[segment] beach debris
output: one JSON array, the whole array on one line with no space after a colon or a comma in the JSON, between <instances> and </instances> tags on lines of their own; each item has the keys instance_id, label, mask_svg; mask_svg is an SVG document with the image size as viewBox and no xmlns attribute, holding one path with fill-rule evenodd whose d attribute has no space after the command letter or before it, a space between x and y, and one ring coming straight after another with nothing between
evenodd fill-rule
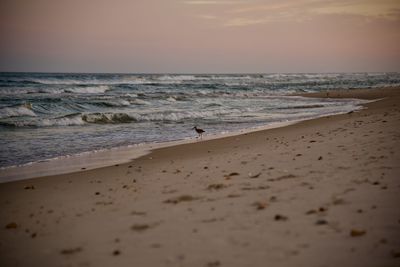
<instances>
[{"instance_id":1,"label":"beach debris","mask_svg":"<svg viewBox=\"0 0 400 267\"><path fill-rule=\"evenodd\" d=\"M253 203L253 206L255 206L257 210L262 210L264 209L269 205L265 202L257 201Z\"/></svg>"},{"instance_id":2,"label":"beach debris","mask_svg":"<svg viewBox=\"0 0 400 267\"><path fill-rule=\"evenodd\" d=\"M7 229L15 229L19 226L14 222L12 222L8 223L5 227Z\"/></svg>"},{"instance_id":3,"label":"beach debris","mask_svg":"<svg viewBox=\"0 0 400 267\"><path fill-rule=\"evenodd\" d=\"M366 234L366 231L365 230L353 229L350 232L350 236L353 237L357 237L362 236Z\"/></svg>"},{"instance_id":4,"label":"beach debris","mask_svg":"<svg viewBox=\"0 0 400 267\"><path fill-rule=\"evenodd\" d=\"M97 205L104 205L102 206L112 205L113 203L113 201L98 201L94 204Z\"/></svg>"},{"instance_id":5,"label":"beach debris","mask_svg":"<svg viewBox=\"0 0 400 267\"><path fill-rule=\"evenodd\" d=\"M274 202L277 201L277 197L275 196L271 196L270 198L270 202Z\"/></svg>"},{"instance_id":6,"label":"beach debris","mask_svg":"<svg viewBox=\"0 0 400 267\"><path fill-rule=\"evenodd\" d=\"M82 248L80 247L76 247L74 248L64 249L60 251L61 254L68 255L74 254L82 251Z\"/></svg>"},{"instance_id":7,"label":"beach debris","mask_svg":"<svg viewBox=\"0 0 400 267\"><path fill-rule=\"evenodd\" d=\"M25 186L24 189L27 190L33 190L36 188L32 185L28 186Z\"/></svg>"},{"instance_id":8,"label":"beach debris","mask_svg":"<svg viewBox=\"0 0 400 267\"><path fill-rule=\"evenodd\" d=\"M249 178L258 178L261 174L261 172L259 172L255 174L249 173L248 174Z\"/></svg>"},{"instance_id":9,"label":"beach debris","mask_svg":"<svg viewBox=\"0 0 400 267\"><path fill-rule=\"evenodd\" d=\"M37 233L32 233L31 236L31 238L35 238L37 235Z\"/></svg>"},{"instance_id":10,"label":"beach debris","mask_svg":"<svg viewBox=\"0 0 400 267\"><path fill-rule=\"evenodd\" d=\"M397 258L399 258L400 256L400 251L396 251L392 250L391 253L392 257Z\"/></svg>"},{"instance_id":11,"label":"beach debris","mask_svg":"<svg viewBox=\"0 0 400 267\"><path fill-rule=\"evenodd\" d=\"M112 254L115 256L117 256L121 254L120 250L114 250Z\"/></svg>"},{"instance_id":12,"label":"beach debris","mask_svg":"<svg viewBox=\"0 0 400 267\"><path fill-rule=\"evenodd\" d=\"M100 195L100 192L95 192L95 195Z\"/></svg>"},{"instance_id":13,"label":"beach debris","mask_svg":"<svg viewBox=\"0 0 400 267\"><path fill-rule=\"evenodd\" d=\"M199 197L194 197L190 195L182 195L177 197L168 199L164 201L164 203L177 204L181 202L187 202L199 199Z\"/></svg>"},{"instance_id":14,"label":"beach debris","mask_svg":"<svg viewBox=\"0 0 400 267\"><path fill-rule=\"evenodd\" d=\"M316 221L315 224L318 225L325 225L329 223L327 221L323 219L320 219Z\"/></svg>"},{"instance_id":15,"label":"beach debris","mask_svg":"<svg viewBox=\"0 0 400 267\"><path fill-rule=\"evenodd\" d=\"M131 226L131 230L140 232L148 229L151 227L149 224L133 224L135 225Z\"/></svg>"},{"instance_id":16,"label":"beach debris","mask_svg":"<svg viewBox=\"0 0 400 267\"><path fill-rule=\"evenodd\" d=\"M142 232L151 228L158 226L161 223L157 222L156 223L148 224L144 223L140 224L139 222L139 224L135 224L131 226L131 230L138 232Z\"/></svg>"},{"instance_id":17,"label":"beach debris","mask_svg":"<svg viewBox=\"0 0 400 267\"><path fill-rule=\"evenodd\" d=\"M274 179L275 178L268 179L268 181L278 181L288 179L292 179L297 177L297 176L292 174L288 174L286 175L285 175L278 177Z\"/></svg>"},{"instance_id":18,"label":"beach debris","mask_svg":"<svg viewBox=\"0 0 400 267\"><path fill-rule=\"evenodd\" d=\"M216 267L221 266L221 265L220 261L216 260L217 261L208 262L206 266L209 267Z\"/></svg>"},{"instance_id":19,"label":"beach debris","mask_svg":"<svg viewBox=\"0 0 400 267\"><path fill-rule=\"evenodd\" d=\"M232 176L237 176L240 174L237 172L232 172L226 175L224 175L224 178L227 180L231 179Z\"/></svg>"},{"instance_id":20,"label":"beach debris","mask_svg":"<svg viewBox=\"0 0 400 267\"><path fill-rule=\"evenodd\" d=\"M322 160L323 158L321 155L318 159L318 160Z\"/></svg>"},{"instance_id":21,"label":"beach debris","mask_svg":"<svg viewBox=\"0 0 400 267\"><path fill-rule=\"evenodd\" d=\"M220 218L215 218L205 219L200 222L206 223L210 223L219 221L223 221L226 219L222 217Z\"/></svg>"},{"instance_id":22,"label":"beach debris","mask_svg":"<svg viewBox=\"0 0 400 267\"><path fill-rule=\"evenodd\" d=\"M256 187L242 187L241 190L247 190L245 191L250 190L263 190L271 188L268 186L261 186L263 185Z\"/></svg>"},{"instance_id":23,"label":"beach debris","mask_svg":"<svg viewBox=\"0 0 400 267\"><path fill-rule=\"evenodd\" d=\"M284 221L288 220L288 217L283 215L277 214L274 216L274 220L277 221Z\"/></svg>"},{"instance_id":24,"label":"beach debris","mask_svg":"<svg viewBox=\"0 0 400 267\"><path fill-rule=\"evenodd\" d=\"M230 198L235 198L243 196L240 194L237 194L231 193L233 194L228 194L227 197Z\"/></svg>"},{"instance_id":25,"label":"beach debris","mask_svg":"<svg viewBox=\"0 0 400 267\"><path fill-rule=\"evenodd\" d=\"M133 211L132 210L131 215L138 216L144 216L148 213L145 212Z\"/></svg>"},{"instance_id":26,"label":"beach debris","mask_svg":"<svg viewBox=\"0 0 400 267\"><path fill-rule=\"evenodd\" d=\"M219 190L227 187L227 185L220 183L218 184L212 184L208 185L207 189L210 190Z\"/></svg>"}]
</instances>

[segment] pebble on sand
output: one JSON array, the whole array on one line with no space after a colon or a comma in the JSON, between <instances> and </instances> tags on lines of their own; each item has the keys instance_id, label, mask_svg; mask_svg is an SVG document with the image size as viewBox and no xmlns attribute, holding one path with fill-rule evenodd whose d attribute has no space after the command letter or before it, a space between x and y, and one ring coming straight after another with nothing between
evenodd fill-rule
<instances>
[{"instance_id":1,"label":"pebble on sand","mask_svg":"<svg viewBox=\"0 0 400 267\"><path fill-rule=\"evenodd\" d=\"M147 224L134 224L131 228L131 230L140 232L146 230L150 228L151 226Z\"/></svg>"},{"instance_id":2,"label":"pebble on sand","mask_svg":"<svg viewBox=\"0 0 400 267\"><path fill-rule=\"evenodd\" d=\"M261 172L254 174L250 173L248 174L249 178L258 178L261 174Z\"/></svg>"},{"instance_id":3,"label":"pebble on sand","mask_svg":"<svg viewBox=\"0 0 400 267\"><path fill-rule=\"evenodd\" d=\"M256 201L258 202L253 203L253 206L255 206L257 210L261 210L265 209L268 205L266 202L262 202Z\"/></svg>"},{"instance_id":4,"label":"pebble on sand","mask_svg":"<svg viewBox=\"0 0 400 267\"><path fill-rule=\"evenodd\" d=\"M173 198L168 199L163 202L166 203L177 204L181 202L186 202L195 200L199 199L198 197L194 197L189 195L183 195Z\"/></svg>"},{"instance_id":5,"label":"pebble on sand","mask_svg":"<svg viewBox=\"0 0 400 267\"><path fill-rule=\"evenodd\" d=\"M277 214L276 216L275 214L274 220L277 221L284 221L288 220L288 217L283 215Z\"/></svg>"},{"instance_id":6,"label":"pebble on sand","mask_svg":"<svg viewBox=\"0 0 400 267\"><path fill-rule=\"evenodd\" d=\"M400 258L400 251L393 251L392 249L391 253L392 257L396 258Z\"/></svg>"},{"instance_id":7,"label":"pebble on sand","mask_svg":"<svg viewBox=\"0 0 400 267\"><path fill-rule=\"evenodd\" d=\"M221 265L220 261L216 260L217 261L214 261L207 263L207 267L217 267Z\"/></svg>"},{"instance_id":8,"label":"pebble on sand","mask_svg":"<svg viewBox=\"0 0 400 267\"><path fill-rule=\"evenodd\" d=\"M357 237L362 236L366 234L366 231L364 230L352 229L350 232L350 236L353 237Z\"/></svg>"},{"instance_id":9,"label":"pebble on sand","mask_svg":"<svg viewBox=\"0 0 400 267\"><path fill-rule=\"evenodd\" d=\"M219 190L227 187L227 185L219 183L220 184L211 184L206 188L209 190Z\"/></svg>"},{"instance_id":10,"label":"pebble on sand","mask_svg":"<svg viewBox=\"0 0 400 267\"><path fill-rule=\"evenodd\" d=\"M315 224L318 225L325 225L329 223L327 221L323 219L320 219L316 221Z\"/></svg>"},{"instance_id":11,"label":"pebble on sand","mask_svg":"<svg viewBox=\"0 0 400 267\"><path fill-rule=\"evenodd\" d=\"M80 247L76 247L74 248L64 249L60 251L61 254L68 255L80 252L82 251L82 248Z\"/></svg>"},{"instance_id":12,"label":"pebble on sand","mask_svg":"<svg viewBox=\"0 0 400 267\"><path fill-rule=\"evenodd\" d=\"M19 226L14 222L10 222L12 223L8 223L5 227L7 229L15 229Z\"/></svg>"},{"instance_id":13,"label":"pebble on sand","mask_svg":"<svg viewBox=\"0 0 400 267\"><path fill-rule=\"evenodd\" d=\"M28 186L25 186L24 189L27 190L33 190L36 188L32 185Z\"/></svg>"}]
</instances>

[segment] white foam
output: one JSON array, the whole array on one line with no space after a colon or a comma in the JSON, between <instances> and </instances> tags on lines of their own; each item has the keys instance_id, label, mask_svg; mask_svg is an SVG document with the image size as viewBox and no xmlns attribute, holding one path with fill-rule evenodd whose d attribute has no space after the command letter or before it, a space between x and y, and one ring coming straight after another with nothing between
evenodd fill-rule
<instances>
[{"instance_id":1,"label":"white foam","mask_svg":"<svg viewBox=\"0 0 400 267\"><path fill-rule=\"evenodd\" d=\"M96 86L80 87L76 87L65 89L64 91L68 93L72 93L91 94L96 94L103 93L110 89L110 87L106 85L99 85L101 86Z\"/></svg>"},{"instance_id":2,"label":"white foam","mask_svg":"<svg viewBox=\"0 0 400 267\"><path fill-rule=\"evenodd\" d=\"M17 106L19 107L9 107L1 108L0 111L0 119L2 119L12 117L27 116L34 117L38 116L34 113L34 111L26 107L22 106Z\"/></svg>"},{"instance_id":3,"label":"white foam","mask_svg":"<svg viewBox=\"0 0 400 267\"><path fill-rule=\"evenodd\" d=\"M218 110L206 111L186 111L178 112L180 111L172 112L155 113L141 114L130 114L134 117L139 121L179 121L185 119L208 118L221 115L228 114L233 114L241 111L234 109L216 109Z\"/></svg>"},{"instance_id":4,"label":"white foam","mask_svg":"<svg viewBox=\"0 0 400 267\"><path fill-rule=\"evenodd\" d=\"M131 101L132 104L141 105L149 105L152 103L139 99L133 99L135 100Z\"/></svg>"},{"instance_id":5,"label":"white foam","mask_svg":"<svg viewBox=\"0 0 400 267\"><path fill-rule=\"evenodd\" d=\"M176 99L175 98L170 96L170 98L169 96L166 100L170 102L176 102Z\"/></svg>"},{"instance_id":6,"label":"white foam","mask_svg":"<svg viewBox=\"0 0 400 267\"><path fill-rule=\"evenodd\" d=\"M73 117L67 117L52 119L43 119L37 122L35 126L44 126L42 127L51 126L74 126L81 125L85 124L85 123L80 116L77 116Z\"/></svg>"}]
</instances>

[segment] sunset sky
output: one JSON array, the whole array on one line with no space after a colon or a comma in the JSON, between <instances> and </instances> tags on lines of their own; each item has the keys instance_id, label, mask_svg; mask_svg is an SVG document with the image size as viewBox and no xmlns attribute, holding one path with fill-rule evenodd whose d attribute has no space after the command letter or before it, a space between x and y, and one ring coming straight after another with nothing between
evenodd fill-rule
<instances>
[{"instance_id":1,"label":"sunset sky","mask_svg":"<svg viewBox=\"0 0 400 267\"><path fill-rule=\"evenodd\" d=\"M400 0L395 0L0 0L0 71L77 72L184 73L244 73L301 72L400 71Z\"/></svg>"}]
</instances>

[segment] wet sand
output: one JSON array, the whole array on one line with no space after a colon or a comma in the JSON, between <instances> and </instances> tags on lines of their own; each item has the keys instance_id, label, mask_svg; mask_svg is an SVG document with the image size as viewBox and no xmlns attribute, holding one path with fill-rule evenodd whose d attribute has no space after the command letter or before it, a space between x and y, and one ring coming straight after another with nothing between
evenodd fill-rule
<instances>
[{"instance_id":1,"label":"wet sand","mask_svg":"<svg viewBox=\"0 0 400 267\"><path fill-rule=\"evenodd\" d=\"M310 96L323 97L344 97L382 100L367 104L365 110L306 121L285 127L230 137L159 149L145 156L126 164L68 174L0 184L0 266L276 266L400 266L400 88L393 89L337 91Z\"/></svg>"}]
</instances>

